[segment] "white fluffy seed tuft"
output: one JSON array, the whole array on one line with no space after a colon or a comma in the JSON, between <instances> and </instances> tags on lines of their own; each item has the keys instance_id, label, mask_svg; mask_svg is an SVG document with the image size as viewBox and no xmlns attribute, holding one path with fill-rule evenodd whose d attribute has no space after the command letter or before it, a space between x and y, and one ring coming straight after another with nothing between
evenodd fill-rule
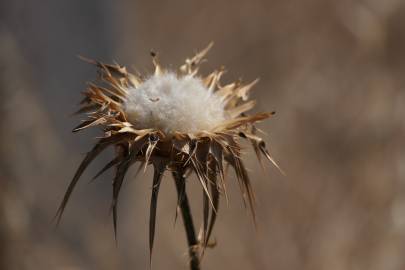
<instances>
[{"instance_id":1,"label":"white fluffy seed tuft","mask_svg":"<svg viewBox=\"0 0 405 270\"><path fill-rule=\"evenodd\" d=\"M159 75L154 75L148 78L139 88L129 88L127 98L124 104L124 109L129 121L138 129L153 128L161 130L167 134L173 134L174 132L193 133L204 130L208 131L221 123L225 118L224 106L219 96L209 91L203 84L201 79L190 76L177 77L174 73L169 72Z\"/></svg>"}]
</instances>

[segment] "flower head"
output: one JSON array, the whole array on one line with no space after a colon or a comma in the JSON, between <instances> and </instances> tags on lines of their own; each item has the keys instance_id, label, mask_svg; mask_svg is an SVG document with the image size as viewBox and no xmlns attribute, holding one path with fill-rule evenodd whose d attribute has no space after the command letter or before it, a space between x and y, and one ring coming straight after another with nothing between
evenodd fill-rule
<instances>
[{"instance_id":1,"label":"flower head","mask_svg":"<svg viewBox=\"0 0 405 270\"><path fill-rule=\"evenodd\" d=\"M154 172L150 214L150 247L152 251L154 235L156 208L159 188L164 172L169 171L173 174L179 197L178 203L179 207L186 207L187 198L185 177L189 171L196 174L204 193L204 201L203 205L204 215L201 237L198 244L203 247L207 246L215 222L219 204L220 193L226 195L226 187L224 179L224 164L228 164L235 170L238 182L245 202L250 208L254 218L254 196L249 178L241 157L240 138L249 141L252 145L260 162L262 155L277 166L266 149L264 141L257 136L254 124L271 116L274 112L249 115L247 112L253 108L256 103L248 98L250 90L257 83L257 79L249 84L243 84L239 81L224 85L219 82L224 72L222 68L204 77L198 74L199 66L211 45L186 61L177 72L162 69L157 60L156 54L152 53L155 70L154 74L145 78L140 75L127 72L126 68L118 65L109 65L85 59L98 67L100 78L99 84L89 83L79 113L86 114L86 119L72 131L76 132L90 127L99 126L105 134L88 153L80 165L66 192L57 214L59 220L74 188L85 169L102 151L111 146L115 147L116 155L95 177L112 167L116 168L113 184L112 206L114 226L116 230L117 210L117 201L126 172L133 164L138 163L145 168L151 164L154 168Z\"/></svg>"}]
</instances>

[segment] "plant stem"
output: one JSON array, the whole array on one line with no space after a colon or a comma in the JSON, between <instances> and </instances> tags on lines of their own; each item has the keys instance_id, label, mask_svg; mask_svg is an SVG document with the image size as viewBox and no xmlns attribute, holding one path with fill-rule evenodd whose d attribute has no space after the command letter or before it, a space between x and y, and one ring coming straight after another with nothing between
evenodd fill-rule
<instances>
[{"instance_id":1,"label":"plant stem","mask_svg":"<svg viewBox=\"0 0 405 270\"><path fill-rule=\"evenodd\" d=\"M198 252L198 241L196 235L193 221L190 207L188 199L185 188L185 180L184 175L182 171L176 171L172 173L175 180L175 182L179 200L179 206L181 210L183 221L185 227L187 238L189 250L190 262L190 270L200 270L200 260Z\"/></svg>"}]
</instances>

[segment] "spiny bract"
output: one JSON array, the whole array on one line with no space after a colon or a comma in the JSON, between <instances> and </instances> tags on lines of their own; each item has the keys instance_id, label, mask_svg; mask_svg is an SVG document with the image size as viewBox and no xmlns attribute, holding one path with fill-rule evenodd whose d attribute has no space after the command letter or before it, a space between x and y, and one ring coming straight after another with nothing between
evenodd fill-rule
<instances>
[{"instance_id":1,"label":"spiny bract","mask_svg":"<svg viewBox=\"0 0 405 270\"><path fill-rule=\"evenodd\" d=\"M89 164L103 151L110 146L114 146L116 155L95 177L112 167L116 168L113 184L112 204L114 227L116 231L117 209L117 199L126 173L130 166L138 162L143 168L152 163L154 172L150 214L150 251L152 251L154 235L156 210L159 188L164 171L169 170L173 174L178 190L179 204L186 195L185 188L187 171L195 172L204 192L204 201L203 206L204 214L202 230L199 246L206 247L213 229L217 214L220 194L227 194L224 179L224 163L228 164L235 170L238 182L245 202L250 207L254 219L254 196L249 178L241 157L240 137L251 143L260 162L261 154L277 166L266 149L264 141L256 135L255 123L271 116L273 112L250 115L246 114L256 103L248 100L248 95L257 80L245 85L239 81L224 85L219 84L224 71L223 67L204 77L198 75L199 66L212 44L186 61L177 72L163 70L157 60L156 55L152 53L155 72L148 78L144 78L140 75L127 72L125 67L117 65L110 65L91 60L84 59L97 66L101 81L98 85L90 83L84 93L85 97L78 113L86 113L87 119L72 131L76 132L91 127L100 126L105 134L86 155L69 185L57 214L59 221L74 188L80 177Z\"/></svg>"}]
</instances>

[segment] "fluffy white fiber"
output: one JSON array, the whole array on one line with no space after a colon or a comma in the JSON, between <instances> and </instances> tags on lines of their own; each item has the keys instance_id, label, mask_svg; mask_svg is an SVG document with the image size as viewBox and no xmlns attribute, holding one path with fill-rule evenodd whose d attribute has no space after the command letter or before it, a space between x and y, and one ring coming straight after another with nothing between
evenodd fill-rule
<instances>
[{"instance_id":1,"label":"fluffy white fiber","mask_svg":"<svg viewBox=\"0 0 405 270\"><path fill-rule=\"evenodd\" d=\"M209 92L200 79L189 76L178 77L173 73L168 72L160 75L154 75L147 79L140 87L130 89L126 100L124 104L124 109L130 122L137 128L155 128L163 131L167 134L171 134L175 131L190 133L205 130L210 130L219 124L225 119L224 106L220 98L214 93Z\"/></svg>"}]
</instances>

